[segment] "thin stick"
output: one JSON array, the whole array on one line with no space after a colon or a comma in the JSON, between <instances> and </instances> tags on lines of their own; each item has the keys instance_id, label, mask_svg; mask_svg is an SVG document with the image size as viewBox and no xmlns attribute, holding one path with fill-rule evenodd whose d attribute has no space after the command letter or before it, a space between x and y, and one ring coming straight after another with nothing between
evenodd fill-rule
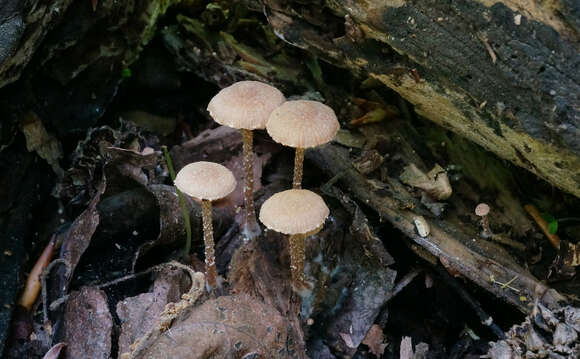
<instances>
[{"instance_id":1,"label":"thin stick","mask_svg":"<svg viewBox=\"0 0 580 359\"><path fill-rule=\"evenodd\" d=\"M206 275L209 288L217 288L217 273L215 261L215 256L213 232L212 215L212 205L210 200L202 200L202 214L205 249L205 259Z\"/></svg>"},{"instance_id":2,"label":"thin stick","mask_svg":"<svg viewBox=\"0 0 580 359\"><path fill-rule=\"evenodd\" d=\"M301 186L303 174L304 149L304 148L297 147L295 150L294 172L293 181L293 188L296 189L301 189Z\"/></svg>"},{"instance_id":3,"label":"thin stick","mask_svg":"<svg viewBox=\"0 0 580 359\"><path fill-rule=\"evenodd\" d=\"M289 241L289 247L291 263L290 270L291 268L292 281L296 289L300 289L304 286L305 282L304 275L305 251L305 240L304 235L290 235L288 239Z\"/></svg>"},{"instance_id":4,"label":"thin stick","mask_svg":"<svg viewBox=\"0 0 580 359\"><path fill-rule=\"evenodd\" d=\"M183 195L180 190L175 187L175 189L179 199L184 220L186 229L186 242L184 250L184 254L186 257L189 253L191 248L191 243L192 233L189 212ZM162 146L162 148L167 165L172 181L174 181L176 176L175 172L170 155L168 151L167 146Z\"/></svg>"},{"instance_id":5,"label":"thin stick","mask_svg":"<svg viewBox=\"0 0 580 359\"><path fill-rule=\"evenodd\" d=\"M258 236L261 231L256 219L254 203L254 186L253 155L253 134L252 130L245 129L241 129L243 144L243 159L245 174L244 199L245 203L246 219L243 231L247 239L252 239Z\"/></svg>"},{"instance_id":6,"label":"thin stick","mask_svg":"<svg viewBox=\"0 0 580 359\"><path fill-rule=\"evenodd\" d=\"M416 267L402 277L397 283L390 293L387 294L386 301L390 301L393 298L398 294L418 276L422 271L422 269L417 268Z\"/></svg>"},{"instance_id":7,"label":"thin stick","mask_svg":"<svg viewBox=\"0 0 580 359\"><path fill-rule=\"evenodd\" d=\"M524 208L529 215L534 219L540 228L546 236L554 248L559 249L560 247L560 237L555 234L551 234L549 231L548 224L542 217L538 210L534 205L530 204L525 204Z\"/></svg>"},{"instance_id":8,"label":"thin stick","mask_svg":"<svg viewBox=\"0 0 580 359\"><path fill-rule=\"evenodd\" d=\"M499 327L494 321L491 315L487 314L483 309L480 303L468 293L458 281L454 278L441 266L436 266L435 268L437 272L442 278L445 282L450 287L458 294L461 299L472 308L480 319L482 324L488 326L493 333L500 339L504 339L505 335Z\"/></svg>"},{"instance_id":9,"label":"thin stick","mask_svg":"<svg viewBox=\"0 0 580 359\"><path fill-rule=\"evenodd\" d=\"M67 278L70 274L70 265L68 261L62 258L60 258L52 261L48 266L44 268L40 276L42 284L42 295L43 317L43 323L47 323L48 319L47 287L46 282L47 277L51 271L57 264L61 264L65 265L65 275Z\"/></svg>"},{"instance_id":10,"label":"thin stick","mask_svg":"<svg viewBox=\"0 0 580 359\"><path fill-rule=\"evenodd\" d=\"M28 312L31 309L41 289L41 275L44 268L48 266L52 257L55 245L55 236L53 236L46 246L38 259L34 265L29 275L28 276L24 290L19 299L18 304L25 308Z\"/></svg>"}]
</instances>

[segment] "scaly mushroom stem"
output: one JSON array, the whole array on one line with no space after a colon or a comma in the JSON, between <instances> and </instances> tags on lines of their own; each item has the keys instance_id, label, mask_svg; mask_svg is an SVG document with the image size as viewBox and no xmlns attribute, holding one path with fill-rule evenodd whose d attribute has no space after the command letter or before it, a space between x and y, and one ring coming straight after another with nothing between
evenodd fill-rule
<instances>
[{"instance_id":1,"label":"scaly mushroom stem","mask_svg":"<svg viewBox=\"0 0 580 359\"><path fill-rule=\"evenodd\" d=\"M205 249L205 259L206 275L209 288L216 288L217 284L217 273L215 261L215 256L213 232L212 215L212 205L210 200L202 200L201 206L202 210L202 216L204 237Z\"/></svg>"},{"instance_id":2,"label":"scaly mushroom stem","mask_svg":"<svg viewBox=\"0 0 580 359\"><path fill-rule=\"evenodd\" d=\"M487 216L487 215L481 217L481 225L483 229L481 233L481 236L486 239L491 238L493 237L493 233L491 230Z\"/></svg>"},{"instance_id":3,"label":"scaly mushroom stem","mask_svg":"<svg viewBox=\"0 0 580 359\"><path fill-rule=\"evenodd\" d=\"M300 289L304 287L305 281L304 273L305 253L305 236L302 234L298 234L294 235L289 235L289 245L291 264L290 269L291 267L292 283L296 289Z\"/></svg>"},{"instance_id":4,"label":"scaly mushroom stem","mask_svg":"<svg viewBox=\"0 0 580 359\"><path fill-rule=\"evenodd\" d=\"M304 148L297 147L295 150L296 151L295 156L294 167L293 188L296 189L301 189L301 185L303 174L304 149Z\"/></svg>"},{"instance_id":5,"label":"scaly mushroom stem","mask_svg":"<svg viewBox=\"0 0 580 359\"><path fill-rule=\"evenodd\" d=\"M244 197L246 216L246 220L244 224L243 232L247 239L252 239L260 235L261 231L256 219L254 203L254 184L253 161L253 134L252 130L245 129L241 129L243 144L243 159L245 174Z\"/></svg>"}]
</instances>

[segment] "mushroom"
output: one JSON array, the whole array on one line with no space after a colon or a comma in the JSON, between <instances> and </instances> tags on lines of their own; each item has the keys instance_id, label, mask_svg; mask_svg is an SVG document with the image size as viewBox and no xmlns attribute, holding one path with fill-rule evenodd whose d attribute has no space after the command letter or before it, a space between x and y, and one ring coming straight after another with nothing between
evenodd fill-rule
<instances>
[{"instance_id":1,"label":"mushroom","mask_svg":"<svg viewBox=\"0 0 580 359\"><path fill-rule=\"evenodd\" d=\"M263 204L260 210L260 221L269 229L285 234L289 235L289 243L290 249L292 281L294 288L298 290L304 286L305 238L318 232L329 214L329 209L322 198L317 194L309 190L295 189L289 189L275 194L266 200Z\"/></svg>"},{"instance_id":2,"label":"mushroom","mask_svg":"<svg viewBox=\"0 0 580 359\"><path fill-rule=\"evenodd\" d=\"M203 227L205 248L205 262L208 287L214 289L217 285L217 273L215 261L215 257L212 218L212 205L211 201L223 198L232 192L235 188L237 183L231 171L225 167L219 164L211 162L200 161L200 162L191 163L182 168L177 174L174 182L176 187L182 192L201 201Z\"/></svg>"},{"instance_id":3,"label":"mushroom","mask_svg":"<svg viewBox=\"0 0 580 359\"><path fill-rule=\"evenodd\" d=\"M243 143L243 159L245 175L244 197L246 216L243 232L247 239L252 239L260 234L260 228L257 223L254 206L253 143L253 129L264 129L270 114L273 110L285 101L284 95L277 89L267 84L255 81L241 81L223 89L210 100L207 109L212 117L218 124L241 130Z\"/></svg>"},{"instance_id":4,"label":"mushroom","mask_svg":"<svg viewBox=\"0 0 580 359\"><path fill-rule=\"evenodd\" d=\"M304 100L297 100L295 101L288 101L277 108L271 113L266 128L269 134L275 141L284 145L296 148L294 173L293 182L293 188L300 189L302 180L303 169L304 149L321 145L326 143L332 140L338 131L340 126L334 111L329 107L319 102Z\"/></svg>"},{"instance_id":5,"label":"mushroom","mask_svg":"<svg viewBox=\"0 0 580 359\"><path fill-rule=\"evenodd\" d=\"M480 235L484 238L490 238L494 235L493 234L489 226L487 215L488 215L490 211L490 206L485 203L481 203L476 206L475 210L475 214L480 217L481 217L481 223L483 230Z\"/></svg>"}]
</instances>

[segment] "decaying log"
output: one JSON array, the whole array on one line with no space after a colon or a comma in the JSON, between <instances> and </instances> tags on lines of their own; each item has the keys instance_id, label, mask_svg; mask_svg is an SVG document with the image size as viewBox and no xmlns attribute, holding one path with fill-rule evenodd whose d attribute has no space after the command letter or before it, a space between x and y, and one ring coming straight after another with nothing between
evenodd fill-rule
<instances>
[{"instance_id":1,"label":"decaying log","mask_svg":"<svg viewBox=\"0 0 580 359\"><path fill-rule=\"evenodd\" d=\"M576 196L580 196L580 56L580 5L574 1L538 2L523 0L491 1L378 1L313 1L321 6L316 8L302 1L280 0L264 0L268 20L275 33L287 42L361 75L373 78L393 89L414 105L417 113L475 142Z\"/></svg>"},{"instance_id":2,"label":"decaying log","mask_svg":"<svg viewBox=\"0 0 580 359\"><path fill-rule=\"evenodd\" d=\"M453 221L430 218L426 221L430 228L430 234L423 237L417 231L414 219L425 214L424 208L409 209L401 205L401 201L413 201L412 197L396 178L390 177L386 187L378 190L368 179L353 168L348 149L332 144L307 151L306 157L337 180L356 199L366 204L417 244L435 256L450 272L459 273L496 296L526 312L532 308L530 300L539 296L547 305L556 307L563 297L532 276L528 271L516 264L515 260L500 247L494 243L475 239L478 235ZM515 278L511 286L515 291L496 282L506 283Z\"/></svg>"},{"instance_id":3,"label":"decaying log","mask_svg":"<svg viewBox=\"0 0 580 359\"><path fill-rule=\"evenodd\" d=\"M369 77L393 89L414 105L417 113L475 142L576 196L580 196L580 52L580 7L576 1L566 0L537 3L531 0L427 1L324 1L260 0L231 5L221 4L213 10L219 16L219 6L232 6L230 13L215 24L203 13L192 23L181 14L199 13L197 1L182 2L176 19L192 36L179 40L179 33L164 30L165 45L177 55L178 64L197 73L224 71L210 79L224 85L238 77L290 83L299 87L320 87L322 77L311 80L304 76L304 65L275 54L281 48L269 39L270 50L258 49L233 36L227 22L244 13L233 9L240 6L266 14L269 26L279 38L313 55L351 71L362 78ZM89 126L104 113L121 78L121 71L136 59L141 49L153 36L157 19L170 6L181 2L151 0L138 4L99 0L94 11L89 2L63 1L51 3L9 1L0 8L0 87L17 80L27 65L31 76L46 68L48 76L69 89L61 103L41 105L40 116L58 128L73 129ZM62 104L91 103L88 110ZM306 64L314 72L316 67Z\"/></svg>"}]
</instances>

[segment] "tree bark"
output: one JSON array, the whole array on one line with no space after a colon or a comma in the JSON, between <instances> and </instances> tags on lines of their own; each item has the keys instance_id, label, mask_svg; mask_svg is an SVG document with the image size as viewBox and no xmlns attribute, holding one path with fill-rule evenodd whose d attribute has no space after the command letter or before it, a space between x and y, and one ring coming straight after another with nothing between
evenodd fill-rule
<instances>
[{"instance_id":1,"label":"tree bark","mask_svg":"<svg viewBox=\"0 0 580 359\"><path fill-rule=\"evenodd\" d=\"M580 77L579 67L580 5L572 0L555 1L543 4L525 0L482 1L353 1L326 1L326 7L316 8L301 1L265 0L266 15L275 33L286 41L337 65L381 81L414 105L417 113L469 139L575 195L580 197Z\"/></svg>"},{"instance_id":2,"label":"tree bark","mask_svg":"<svg viewBox=\"0 0 580 359\"><path fill-rule=\"evenodd\" d=\"M244 2L246 8L266 13L269 25L277 36L295 46L358 75L380 81L413 104L417 113L475 142L572 194L580 196L580 24L580 6L575 0L562 0L539 3L530 0L412 1L399 0L387 1L321 1L263 0ZM86 119L88 127L101 116L120 80L121 70L136 59L143 45L154 35L157 18L172 4L181 3L180 13L199 13L197 1L145 1L139 5L103 0L93 10L89 1L76 3L63 0L46 5L37 1L26 2L8 1L0 9L0 88L18 79L27 65L32 74L48 64L51 69L50 77L71 89L65 103L94 102L94 108L86 110L87 114L57 104L43 115L57 127L67 127ZM272 74L261 53L246 52L247 56L234 65L231 58L223 58L224 66L237 67L238 74L270 81L303 82L292 65ZM219 41L239 54L252 49L238 42L227 31L203 40L219 58L224 47L212 46ZM188 59L215 70L215 56ZM190 25L193 32L202 33L207 30ZM172 48L174 39L166 37L167 47ZM211 24L209 15L204 21L213 28L219 24Z\"/></svg>"}]
</instances>

